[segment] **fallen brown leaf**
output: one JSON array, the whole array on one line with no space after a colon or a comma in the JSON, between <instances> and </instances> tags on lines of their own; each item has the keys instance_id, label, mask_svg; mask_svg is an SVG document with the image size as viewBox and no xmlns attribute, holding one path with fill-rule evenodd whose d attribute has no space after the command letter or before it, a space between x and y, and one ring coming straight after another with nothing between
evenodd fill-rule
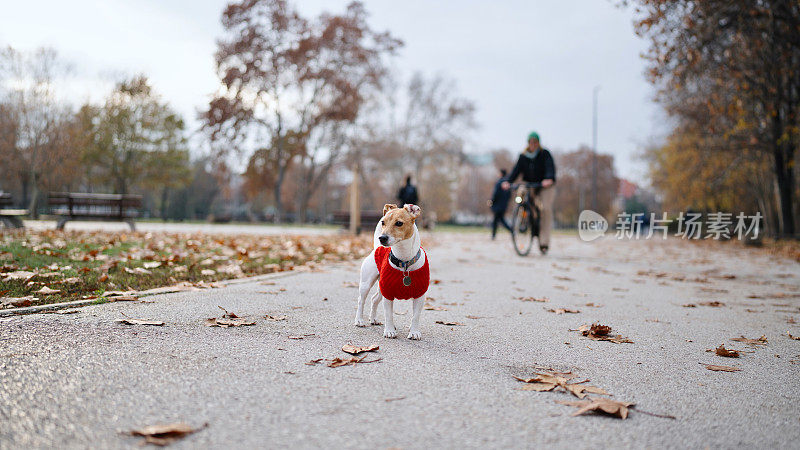
<instances>
[{"instance_id":1,"label":"fallen brown leaf","mask_svg":"<svg viewBox=\"0 0 800 450\"><path fill-rule=\"evenodd\" d=\"M716 348L715 351L716 355L726 357L738 358L741 356L740 355L739 351L730 349L726 349L723 344Z\"/></svg>"},{"instance_id":2,"label":"fallen brown leaf","mask_svg":"<svg viewBox=\"0 0 800 450\"><path fill-rule=\"evenodd\" d=\"M226 309L220 306L217 306L224 312L223 317L224 318L238 318L239 316L226 310Z\"/></svg>"},{"instance_id":3,"label":"fallen brown leaf","mask_svg":"<svg viewBox=\"0 0 800 450\"><path fill-rule=\"evenodd\" d=\"M159 321L155 321L139 319L126 317L122 319L117 319L116 322L125 324L130 325L144 325L161 326L165 325L165 322Z\"/></svg>"},{"instance_id":4,"label":"fallen brown leaf","mask_svg":"<svg viewBox=\"0 0 800 450\"><path fill-rule=\"evenodd\" d=\"M786 333L790 339L796 340L800 340L800 336L793 336L788 330Z\"/></svg>"},{"instance_id":5,"label":"fallen brown leaf","mask_svg":"<svg viewBox=\"0 0 800 450\"><path fill-rule=\"evenodd\" d=\"M451 322L439 321L435 321L436 324L439 324L449 326L464 326L465 324L458 322Z\"/></svg>"},{"instance_id":6,"label":"fallen brown leaf","mask_svg":"<svg viewBox=\"0 0 800 450\"><path fill-rule=\"evenodd\" d=\"M691 308L697 307L697 305L690 303L686 303L688 304L684 304L681 306Z\"/></svg>"},{"instance_id":7,"label":"fallen brown leaf","mask_svg":"<svg viewBox=\"0 0 800 450\"><path fill-rule=\"evenodd\" d=\"M437 311L447 311L448 309L442 306L440 306L432 305L427 303L424 305L424 309L426 310Z\"/></svg>"},{"instance_id":8,"label":"fallen brown leaf","mask_svg":"<svg viewBox=\"0 0 800 450\"><path fill-rule=\"evenodd\" d=\"M353 365L361 363L371 363L376 362L382 360L379 358L374 360L366 361L363 360L368 356L366 355L359 358L357 357L352 357L344 359L337 357L329 361L328 367L334 368L349 365Z\"/></svg>"},{"instance_id":9,"label":"fallen brown leaf","mask_svg":"<svg viewBox=\"0 0 800 450\"><path fill-rule=\"evenodd\" d=\"M144 442L150 444L161 446L165 446L196 432L208 426L208 423L196 429L185 423L175 423L164 425L154 425L132 430L126 433L132 436L140 436L145 438Z\"/></svg>"},{"instance_id":10,"label":"fallen brown leaf","mask_svg":"<svg viewBox=\"0 0 800 450\"><path fill-rule=\"evenodd\" d=\"M220 318L210 318L206 320L205 325L211 327L219 327L226 328L231 327L248 326L255 325L256 321L248 321L247 319L239 318L230 319Z\"/></svg>"},{"instance_id":11,"label":"fallen brown leaf","mask_svg":"<svg viewBox=\"0 0 800 450\"><path fill-rule=\"evenodd\" d=\"M748 345L753 346L762 346L768 343L766 336L762 335L759 339L753 339L745 338L743 335L738 338L731 338L732 341L742 342Z\"/></svg>"},{"instance_id":12,"label":"fallen brown leaf","mask_svg":"<svg viewBox=\"0 0 800 450\"><path fill-rule=\"evenodd\" d=\"M33 301L39 300L37 297L31 296L26 296L24 297L10 297L0 298L0 304L5 305L9 305L15 307L24 307L31 306Z\"/></svg>"},{"instance_id":13,"label":"fallen brown leaf","mask_svg":"<svg viewBox=\"0 0 800 450\"><path fill-rule=\"evenodd\" d=\"M374 345L359 347L353 345L349 343L342 346L342 351L354 355L365 352L373 352L379 349L379 345Z\"/></svg>"},{"instance_id":14,"label":"fallen brown leaf","mask_svg":"<svg viewBox=\"0 0 800 450\"><path fill-rule=\"evenodd\" d=\"M715 371L734 372L741 371L741 369L736 367L717 365L708 364L700 363L703 364L708 370Z\"/></svg>"},{"instance_id":15,"label":"fallen brown leaf","mask_svg":"<svg viewBox=\"0 0 800 450\"><path fill-rule=\"evenodd\" d=\"M569 330L572 331L579 331L584 336L590 339L594 340L609 341L615 343L634 343L630 339L619 334L615 335L610 334L611 330L611 326L601 325L596 323L591 325L582 325L576 330Z\"/></svg>"},{"instance_id":16,"label":"fallen brown leaf","mask_svg":"<svg viewBox=\"0 0 800 450\"><path fill-rule=\"evenodd\" d=\"M44 295L48 295L55 294L61 292L61 290L53 289L50 288L46 286L43 286L42 288L37 291L36 292L36 293Z\"/></svg>"},{"instance_id":17,"label":"fallen brown leaf","mask_svg":"<svg viewBox=\"0 0 800 450\"><path fill-rule=\"evenodd\" d=\"M269 321L283 321L288 319L288 317L284 315L279 316L275 316L269 315L268 314L264 316L264 320L265 319Z\"/></svg>"},{"instance_id":18,"label":"fallen brown leaf","mask_svg":"<svg viewBox=\"0 0 800 450\"><path fill-rule=\"evenodd\" d=\"M305 338L306 337L314 336L315 334L313 333L309 333L311 334L296 335L292 335L288 336L288 339L297 340L301 340Z\"/></svg>"},{"instance_id":19,"label":"fallen brown leaf","mask_svg":"<svg viewBox=\"0 0 800 450\"><path fill-rule=\"evenodd\" d=\"M537 373L535 378L522 378L514 376L517 380L527 384L521 390L531 390L540 392L545 391L551 391L560 386L565 391L571 393L579 398L584 398L587 392L602 395L611 395L601 388L582 384L590 380L575 382L570 382L570 380L576 377L570 373L557 373L551 372L549 373Z\"/></svg>"},{"instance_id":20,"label":"fallen brown leaf","mask_svg":"<svg viewBox=\"0 0 800 450\"><path fill-rule=\"evenodd\" d=\"M599 412L625 419L627 418L629 410L635 403L623 402L601 397L589 397L588 399L579 401L557 401L556 403L579 408L576 412L572 414L574 416L581 415L592 411Z\"/></svg>"},{"instance_id":21,"label":"fallen brown leaf","mask_svg":"<svg viewBox=\"0 0 800 450\"><path fill-rule=\"evenodd\" d=\"M724 306L724 303L717 301L709 301L707 302L698 302L698 305L704 306L715 307L720 307Z\"/></svg>"},{"instance_id":22,"label":"fallen brown leaf","mask_svg":"<svg viewBox=\"0 0 800 450\"><path fill-rule=\"evenodd\" d=\"M522 301L537 302L550 302L549 298L545 297L538 298L534 297L517 297L517 299Z\"/></svg>"},{"instance_id":23,"label":"fallen brown leaf","mask_svg":"<svg viewBox=\"0 0 800 450\"><path fill-rule=\"evenodd\" d=\"M545 308L546 311L554 313L558 315L568 313L580 313L580 310L568 308L555 308L557 309L549 308Z\"/></svg>"}]
</instances>

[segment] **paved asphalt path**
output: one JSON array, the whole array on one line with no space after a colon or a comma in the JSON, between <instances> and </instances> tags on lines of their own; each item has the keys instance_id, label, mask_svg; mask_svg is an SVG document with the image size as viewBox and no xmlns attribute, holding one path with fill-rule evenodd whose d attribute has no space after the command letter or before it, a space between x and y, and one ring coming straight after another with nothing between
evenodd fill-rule
<instances>
[{"instance_id":1,"label":"paved asphalt path","mask_svg":"<svg viewBox=\"0 0 800 450\"><path fill-rule=\"evenodd\" d=\"M41 314L0 320L0 448L133 448L139 441L118 432L157 423L180 421L209 427L172 445L176 448L605 448L800 448L800 341L790 340L785 331L799 336L800 306L800 270L795 262L732 245L692 244L675 240L635 242L606 239L586 244L570 236L557 236L550 255L516 258L505 235L493 243L485 235L452 233L422 236L429 249L433 278L441 281L428 292L446 311L422 311L422 341L405 340L410 314L398 315L399 339L383 339L381 327L353 327L358 261L272 279L274 285L252 280L222 288L149 297L154 303L121 302L87 307L71 315ZM627 421L598 415L571 417L573 409L555 402L574 399L565 393L524 391L513 377L531 375L537 366L570 371L645 411L676 416L675 421L632 411ZM309 360L349 356L339 350L347 341L357 345L380 344L380 350L366 358L380 362L335 368L306 364ZM635 342L630 344L591 341L570 330L592 322L606 323ZM221 315L217 305L258 322L255 326L223 329L203 326L204 319ZM113 322L124 313L130 317L166 321L166 327L128 326ZM753 351L738 359L723 358L705 351L723 343L730 348ZM754 349L730 339L768 337L768 345ZM737 366L740 372L711 372L699 363ZM684 308L682 304L720 300L725 306ZM556 315L544 308L576 307L581 313ZM516 297L549 297L550 303L523 302ZM288 315L288 321L267 322L262 315ZM462 322L465 326L442 326L436 320ZM395 310L405 314L411 303L401 303Z\"/></svg>"}]
</instances>

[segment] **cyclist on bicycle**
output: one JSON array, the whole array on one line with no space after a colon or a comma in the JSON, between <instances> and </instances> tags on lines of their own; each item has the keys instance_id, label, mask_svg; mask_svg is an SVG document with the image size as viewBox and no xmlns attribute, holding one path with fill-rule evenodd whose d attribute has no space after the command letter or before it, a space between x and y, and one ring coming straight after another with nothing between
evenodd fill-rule
<instances>
[{"instance_id":1,"label":"cyclist on bicycle","mask_svg":"<svg viewBox=\"0 0 800 450\"><path fill-rule=\"evenodd\" d=\"M540 138L537 132L531 132L528 136L528 146L519 157L506 182L502 184L503 189L508 189L518 176L522 175L523 182L541 183L542 187L538 193L531 192L530 197L535 201L541 212L541 222L539 236L540 251L544 254L548 252L553 220L553 205L555 194L554 186L556 179L556 174L554 160L550 152L540 145Z\"/></svg>"}]
</instances>

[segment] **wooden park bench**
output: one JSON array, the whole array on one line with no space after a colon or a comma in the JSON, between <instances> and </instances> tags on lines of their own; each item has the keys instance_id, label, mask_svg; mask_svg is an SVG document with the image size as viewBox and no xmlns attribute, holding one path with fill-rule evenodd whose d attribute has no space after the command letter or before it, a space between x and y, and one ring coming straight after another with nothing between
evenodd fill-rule
<instances>
[{"instance_id":1,"label":"wooden park bench","mask_svg":"<svg viewBox=\"0 0 800 450\"><path fill-rule=\"evenodd\" d=\"M22 217L28 214L27 209L15 209L11 208L13 205L13 200L11 194L0 192L0 221L8 228L24 228Z\"/></svg>"},{"instance_id":2,"label":"wooden park bench","mask_svg":"<svg viewBox=\"0 0 800 450\"><path fill-rule=\"evenodd\" d=\"M63 230L67 221L72 220L92 220L119 221L128 223L132 231L136 231L134 219L138 217L142 204L142 199L141 195L119 194L71 193L50 193L48 200L52 215L59 216L56 229Z\"/></svg>"},{"instance_id":3,"label":"wooden park bench","mask_svg":"<svg viewBox=\"0 0 800 450\"><path fill-rule=\"evenodd\" d=\"M365 230L373 230L378 221L383 217L380 212L372 211L360 211L360 229ZM344 228L348 228L350 224L350 215L349 211L334 211L332 217L332 224L342 225Z\"/></svg>"}]
</instances>

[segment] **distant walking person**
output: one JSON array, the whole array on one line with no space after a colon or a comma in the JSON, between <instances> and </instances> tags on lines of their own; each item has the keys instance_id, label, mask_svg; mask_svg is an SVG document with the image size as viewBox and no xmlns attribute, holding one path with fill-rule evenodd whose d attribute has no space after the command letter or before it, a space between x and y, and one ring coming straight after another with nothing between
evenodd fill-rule
<instances>
[{"instance_id":1,"label":"distant walking person","mask_svg":"<svg viewBox=\"0 0 800 450\"><path fill-rule=\"evenodd\" d=\"M411 204L418 205L419 200L417 188L411 183L411 176L409 175L406 179L406 184L402 187L400 189L398 193L398 198L402 204Z\"/></svg>"},{"instance_id":2,"label":"distant walking person","mask_svg":"<svg viewBox=\"0 0 800 450\"><path fill-rule=\"evenodd\" d=\"M519 158L507 180L503 185L503 189L509 189L511 184L521 174L524 182L542 182L542 188L537 192L530 192L541 212L541 221L539 239L541 254L546 254L549 248L550 237L553 224L553 205L555 194L554 186L556 179L555 165L551 153L540 145L540 139L538 133L532 131L528 136L528 145Z\"/></svg>"},{"instance_id":3,"label":"distant walking person","mask_svg":"<svg viewBox=\"0 0 800 450\"><path fill-rule=\"evenodd\" d=\"M492 239L495 240L497 229L499 224L510 231L512 229L505 219L505 215L510 197L510 191L507 189L503 189L503 183L507 181L506 176L508 172L504 169L500 169L501 176L495 185L492 197L490 201L490 207L494 215L492 226Z\"/></svg>"}]
</instances>

